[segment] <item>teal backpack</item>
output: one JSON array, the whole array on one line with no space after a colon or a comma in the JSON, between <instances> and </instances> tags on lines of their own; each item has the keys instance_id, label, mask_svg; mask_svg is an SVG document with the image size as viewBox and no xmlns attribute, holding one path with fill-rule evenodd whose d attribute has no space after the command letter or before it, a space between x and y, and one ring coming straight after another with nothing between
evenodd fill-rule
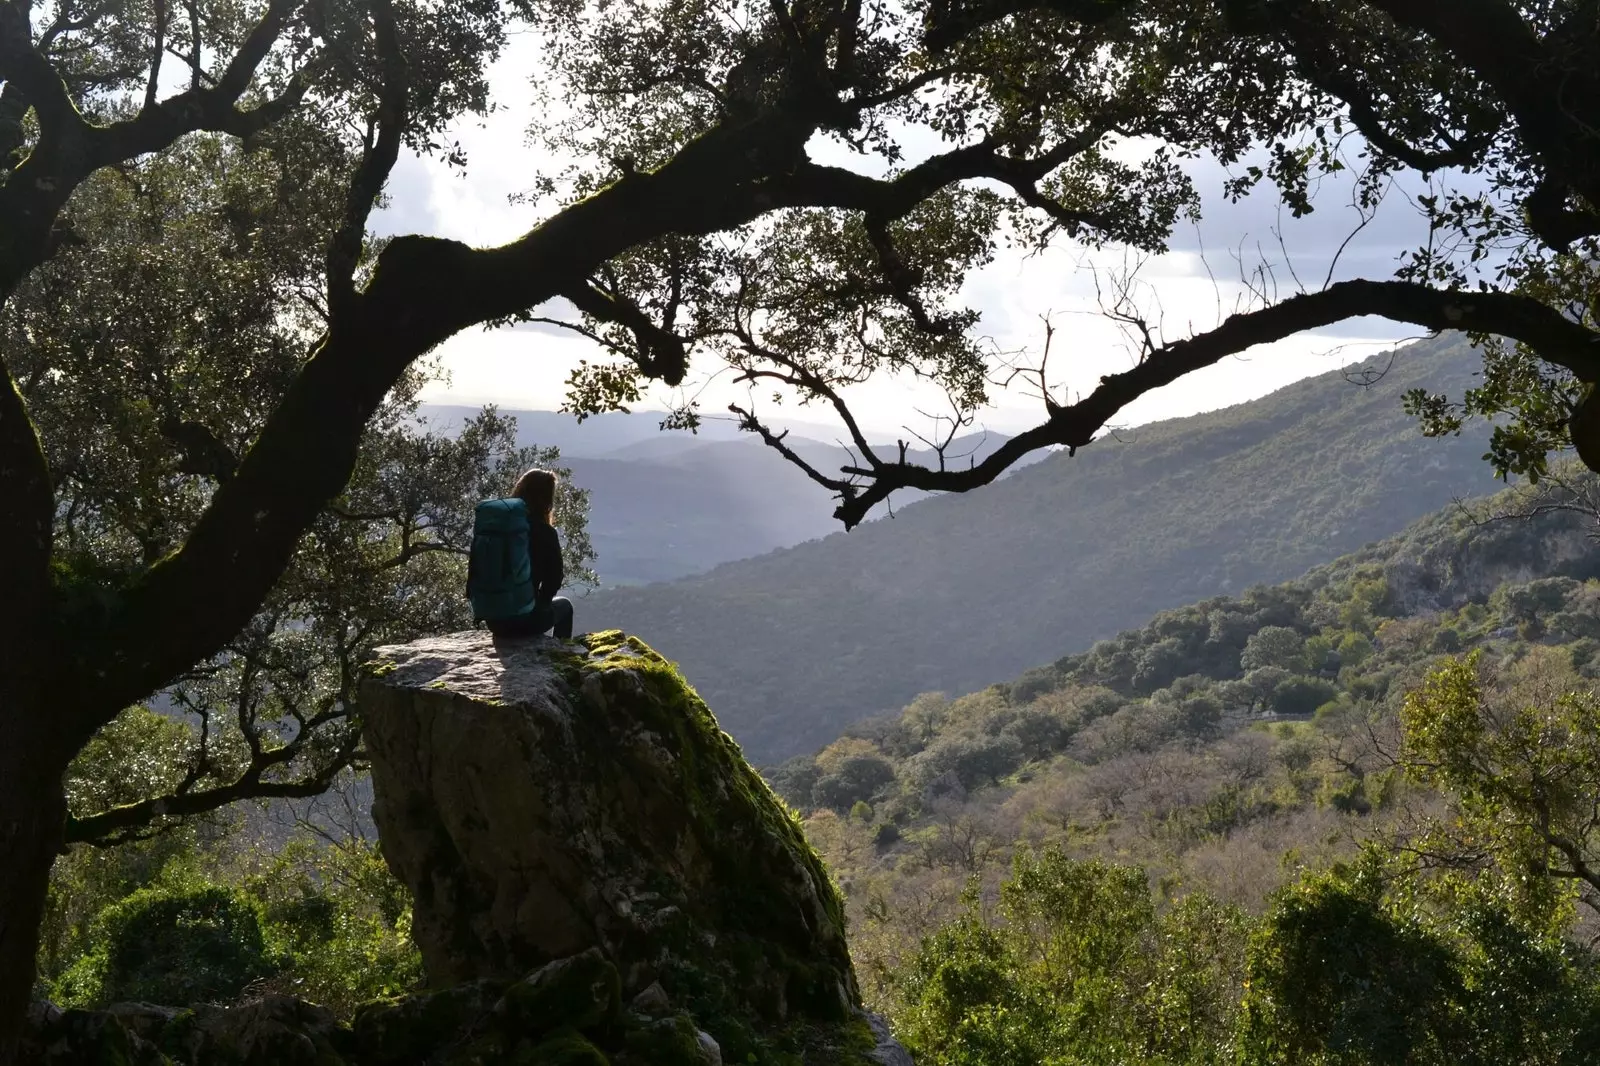
<instances>
[{"instance_id":1,"label":"teal backpack","mask_svg":"<svg viewBox=\"0 0 1600 1066\"><path fill-rule=\"evenodd\" d=\"M524 615L534 609L535 597L529 550L529 516L523 500L515 497L482 501L476 505L468 572L467 593L476 621L497 621Z\"/></svg>"}]
</instances>

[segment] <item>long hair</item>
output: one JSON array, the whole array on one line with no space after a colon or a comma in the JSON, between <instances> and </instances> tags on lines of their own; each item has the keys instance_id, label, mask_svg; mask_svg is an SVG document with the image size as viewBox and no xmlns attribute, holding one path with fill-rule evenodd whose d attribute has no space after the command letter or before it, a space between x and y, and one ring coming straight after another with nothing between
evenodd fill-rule
<instances>
[{"instance_id":1,"label":"long hair","mask_svg":"<svg viewBox=\"0 0 1600 1066\"><path fill-rule=\"evenodd\" d=\"M541 517L546 524L553 525L553 515L557 478L551 471L535 468L527 471L520 476L510 495L523 500L531 516Z\"/></svg>"}]
</instances>

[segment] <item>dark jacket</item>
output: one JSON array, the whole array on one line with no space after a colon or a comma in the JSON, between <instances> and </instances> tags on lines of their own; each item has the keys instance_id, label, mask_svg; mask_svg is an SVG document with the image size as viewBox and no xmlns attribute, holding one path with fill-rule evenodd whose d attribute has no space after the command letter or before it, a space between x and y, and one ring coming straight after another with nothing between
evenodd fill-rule
<instances>
[{"instance_id":1,"label":"dark jacket","mask_svg":"<svg viewBox=\"0 0 1600 1066\"><path fill-rule=\"evenodd\" d=\"M564 582L564 569L559 536L554 528L536 518L530 518L529 545L531 569L534 585L536 606L546 605L556 596Z\"/></svg>"}]
</instances>

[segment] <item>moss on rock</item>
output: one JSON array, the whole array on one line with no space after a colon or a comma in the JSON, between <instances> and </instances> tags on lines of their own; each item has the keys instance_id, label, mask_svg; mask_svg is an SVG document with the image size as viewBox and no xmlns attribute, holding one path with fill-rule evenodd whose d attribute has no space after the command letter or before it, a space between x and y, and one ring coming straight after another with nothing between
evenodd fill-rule
<instances>
[{"instance_id":1,"label":"moss on rock","mask_svg":"<svg viewBox=\"0 0 1600 1066\"><path fill-rule=\"evenodd\" d=\"M508 987L495 1008L495 1013L503 1017L508 1025L524 1033L544 1033L563 1026L579 1031L587 1031L610 1024L620 1011L620 979L615 967L597 947L576 956L551 963Z\"/></svg>"},{"instance_id":2,"label":"moss on rock","mask_svg":"<svg viewBox=\"0 0 1600 1066\"><path fill-rule=\"evenodd\" d=\"M369 1003L357 1009L352 1025L362 1062L378 1066L402 1066L424 1060L438 1051L459 1041L462 1033L471 1031L498 1000L504 985L494 981L478 981L440 991Z\"/></svg>"},{"instance_id":3,"label":"moss on rock","mask_svg":"<svg viewBox=\"0 0 1600 1066\"><path fill-rule=\"evenodd\" d=\"M712 1060L701 1040L700 1032L693 1018L685 1014L679 1014L658 1020L632 1030L626 1035L625 1042L628 1063L648 1063L654 1066L708 1066Z\"/></svg>"},{"instance_id":4,"label":"moss on rock","mask_svg":"<svg viewBox=\"0 0 1600 1066\"><path fill-rule=\"evenodd\" d=\"M461 634L379 649L379 660L397 667L363 683L362 699L385 857L416 898L415 932L431 979L443 982L510 973L596 945L616 964L627 995L658 979L674 1001L690 1008L714 1037L736 1046L756 1046L752 1034L812 1021L837 1022L849 1017L860 1001L845 941L841 899L793 814L770 790L673 665L636 638L611 630L573 641L531 640L497 643L485 634Z\"/></svg>"},{"instance_id":5,"label":"moss on rock","mask_svg":"<svg viewBox=\"0 0 1600 1066\"><path fill-rule=\"evenodd\" d=\"M603 1052L581 1034L569 1031L551 1037L536 1044L529 1043L518 1049L510 1061L510 1066L611 1066L611 1061Z\"/></svg>"}]
</instances>

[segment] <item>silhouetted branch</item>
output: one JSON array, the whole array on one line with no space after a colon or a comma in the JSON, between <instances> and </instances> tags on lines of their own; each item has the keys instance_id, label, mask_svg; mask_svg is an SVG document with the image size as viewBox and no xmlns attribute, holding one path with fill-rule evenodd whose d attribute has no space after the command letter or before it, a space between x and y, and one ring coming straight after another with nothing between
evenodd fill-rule
<instances>
[{"instance_id":1,"label":"silhouetted branch","mask_svg":"<svg viewBox=\"0 0 1600 1066\"><path fill-rule=\"evenodd\" d=\"M354 276L366 234L367 219L396 161L407 121L408 91L405 63L390 0L372 0L371 11L381 75L377 111L358 166L349 183L345 220L330 241L327 256L328 317L336 329L341 315L349 309L354 295Z\"/></svg>"},{"instance_id":2,"label":"silhouetted branch","mask_svg":"<svg viewBox=\"0 0 1600 1066\"><path fill-rule=\"evenodd\" d=\"M1252 347L1353 317L1376 315L1440 331L1454 329L1507 336L1529 343L1545 360L1564 366L1584 382L1600 379L1600 335L1534 299L1514 294L1449 292L1410 282L1354 280L1336 283L1318 292L1299 294L1274 305L1231 316L1212 331L1151 349L1139 364L1124 372L1105 376L1091 393L1074 403L1052 407L1046 421L1007 440L982 461L962 470L937 470L914 463L873 461L843 472L868 480L844 498L834 513L849 529L863 520L873 507L898 489L959 492L988 484L1026 454L1050 446L1066 446L1070 453L1092 441L1114 416L1134 400L1191 372Z\"/></svg>"}]
</instances>

